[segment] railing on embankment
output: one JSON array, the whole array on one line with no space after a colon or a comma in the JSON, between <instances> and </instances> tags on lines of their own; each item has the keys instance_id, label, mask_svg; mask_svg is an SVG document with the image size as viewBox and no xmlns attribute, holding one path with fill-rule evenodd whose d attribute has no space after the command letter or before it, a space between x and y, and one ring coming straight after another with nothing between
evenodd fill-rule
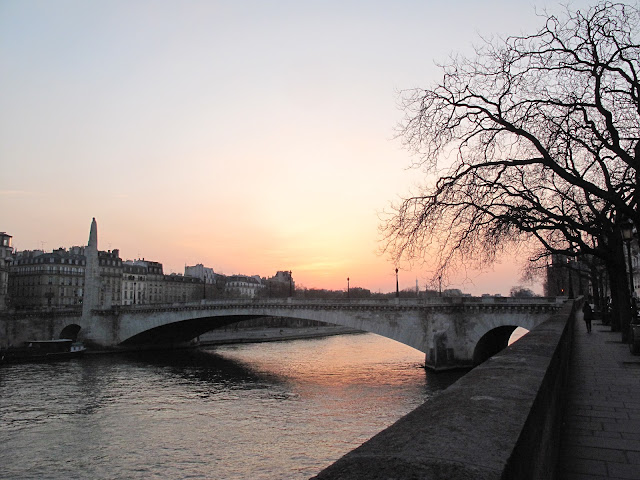
<instances>
[{"instance_id":1,"label":"railing on embankment","mask_svg":"<svg viewBox=\"0 0 640 480\"><path fill-rule=\"evenodd\" d=\"M566 303L562 310L505 350L474 369L454 384L321 472L315 479L446 479L450 480L477 479L553 479L556 466L563 407L563 395L567 386L574 314L582 304L582 299Z\"/></svg>"}]
</instances>

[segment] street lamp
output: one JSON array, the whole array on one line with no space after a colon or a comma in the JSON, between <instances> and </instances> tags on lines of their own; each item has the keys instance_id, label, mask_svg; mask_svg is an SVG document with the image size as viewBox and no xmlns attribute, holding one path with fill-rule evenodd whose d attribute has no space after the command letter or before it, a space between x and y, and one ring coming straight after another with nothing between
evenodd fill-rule
<instances>
[{"instance_id":1,"label":"street lamp","mask_svg":"<svg viewBox=\"0 0 640 480\"><path fill-rule=\"evenodd\" d=\"M292 297L292 271L289 271L289 290L289 297Z\"/></svg>"},{"instance_id":2,"label":"street lamp","mask_svg":"<svg viewBox=\"0 0 640 480\"><path fill-rule=\"evenodd\" d=\"M569 299L573 299L574 297L573 281L572 274L571 257L567 257L567 263L569 271L569 287L568 291Z\"/></svg>"},{"instance_id":3,"label":"street lamp","mask_svg":"<svg viewBox=\"0 0 640 480\"><path fill-rule=\"evenodd\" d=\"M350 296L350 279L351 278L347 277L348 286L347 291L347 297L349 300Z\"/></svg>"},{"instance_id":4,"label":"street lamp","mask_svg":"<svg viewBox=\"0 0 640 480\"><path fill-rule=\"evenodd\" d=\"M395 269L396 279L396 298L399 298L399 291L398 274L398 268Z\"/></svg>"},{"instance_id":5,"label":"street lamp","mask_svg":"<svg viewBox=\"0 0 640 480\"><path fill-rule=\"evenodd\" d=\"M634 285L632 268L631 249L630 247L633 236L633 221L629 219L621 225L621 232L623 240L626 244L628 261L629 279L629 285L632 298L635 290Z\"/></svg>"}]
</instances>

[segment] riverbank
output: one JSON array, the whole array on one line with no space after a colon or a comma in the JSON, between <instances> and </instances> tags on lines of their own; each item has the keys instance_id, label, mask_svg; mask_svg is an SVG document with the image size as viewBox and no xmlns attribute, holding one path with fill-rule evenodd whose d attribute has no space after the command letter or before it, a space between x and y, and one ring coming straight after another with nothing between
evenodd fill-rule
<instances>
[{"instance_id":1,"label":"riverbank","mask_svg":"<svg viewBox=\"0 0 640 480\"><path fill-rule=\"evenodd\" d=\"M227 345L190 350L140 353L128 355L95 355L58 364L13 365L0 368L0 457L3 463L0 478L66 480L70 479L213 478L229 480L306 480L425 401L445 386L437 375L420 368L425 355L376 335L346 335L298 341Z\"/></svg>"},{"instance_id":2,"label":"riverbank","mask_svg":"<svg viewBox=\"0 0 640 480\"><path fill-rule=\"evenodd\" d=\"M326 326L294 327L264 327L214 330L204 334L199 337L199 346L219 345L238 343L255 343L324 337L336 335L355 334L365 333L347 327L328 325Z\"/></svg>"}]
</instances>

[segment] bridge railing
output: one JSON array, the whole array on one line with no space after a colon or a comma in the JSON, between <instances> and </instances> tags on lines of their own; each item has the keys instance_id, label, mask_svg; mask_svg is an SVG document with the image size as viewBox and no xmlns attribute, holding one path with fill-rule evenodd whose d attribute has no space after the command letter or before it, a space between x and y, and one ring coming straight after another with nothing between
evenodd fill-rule
<instances>
[{"instance_id":1,"label":"bridge railing","mask_svg":"<svg viewBox=\"0 0 640 480\"><path fill-rule=\"evenodd\" d=\"M455 305L463 306L484 305L532 306L537 305L562 305L568 297L540 297L522 298L489 296L477 297L463 296L444 297L408 298L374 299L299 299L294 297L284 298L274 298L203 300L192 302L184 302L126 305L117 305L97 308L94 312L102 315L122 311L143 311L151 309L172 309L190 307L260 305L272 306L285 305L292 306L327 305L336 306L340 305L349 306L398 306L409 307ZM16 318L39 316L45 313L51 315L82 315L82 306L59 307L44 307L25 309L11 309L0 311L0 316Z\"/></svg>"},{"instance_id":2,"label":"bridge railing","mask_svg":"<svg viewBox=\"0 0 640 480\"><path fill-rule=\"evenodd\" d=\"M276 307L280 306L291 307L323 307L368 308L392 307L412 308L445 306L470 307L487 307L491 306L508 307L554 307L559 308L566 301L566 297L538 297L524 298L502 297L468 297L440 297L376 299L316 299L276 298L202 300L194 302L116 306L106 309L97 309L96 313L107 314L111 312L127 312L157 310L218 308L223 307Z\"/></svg>"}]
</instances>

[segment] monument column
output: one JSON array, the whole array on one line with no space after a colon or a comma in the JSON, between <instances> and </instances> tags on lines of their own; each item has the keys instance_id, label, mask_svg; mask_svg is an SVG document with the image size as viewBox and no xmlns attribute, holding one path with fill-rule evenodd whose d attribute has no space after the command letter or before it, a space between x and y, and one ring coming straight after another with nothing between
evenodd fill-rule
<instances>
[{"instance_id":1,"label":"monument column","mask_svg":"<svg viewBox=\"0 0 640 480\"><path fill-rule=\"evenodd\" d=\"M91 316L91 310L99 307L100 283L99 261L98 254L97 231L97 223L95 218L92 219L88 244L85 250L85 259L86 261L84 282L83 305L82 314L83 318L88 320Z\"/></svg>"}]
</instances>

